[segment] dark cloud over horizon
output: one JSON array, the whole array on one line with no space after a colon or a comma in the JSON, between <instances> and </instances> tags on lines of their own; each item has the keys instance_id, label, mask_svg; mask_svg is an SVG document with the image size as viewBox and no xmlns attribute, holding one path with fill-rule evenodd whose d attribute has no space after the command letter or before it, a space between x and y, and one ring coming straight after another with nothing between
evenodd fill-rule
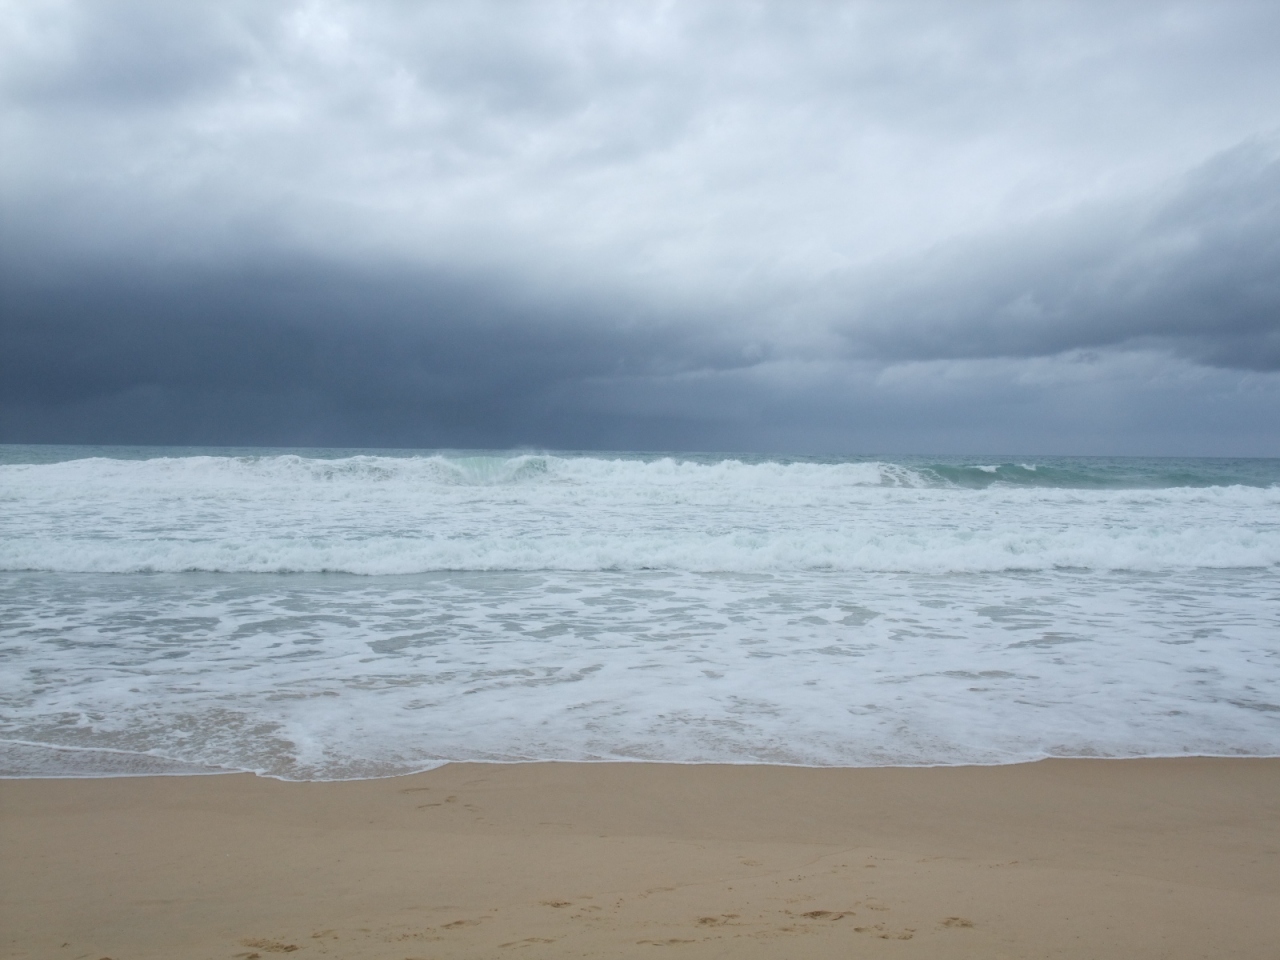
<instances>
[{"instance_id":1,"label":"dark cloud over horizon","mask_svg":"<svg viewBox=\"0 0 1280 960\"><path fill-rule=\"evenodd\" d=\"M1280 105L1280 11L1265 3L1022 4L513 4L18 2L5 7L12 29L0 44L3 106L0 441L863 451L1280 454Z\"/></svg>"},{"instance_id":2,"label":"dark cloud over horizon","mask_svg":"<svg viewBox=\"0 0 1280 960\"><path fill-rule=\"evenodd\" d=\"M1070 350L1145 344L1212 366L1259 371L1280 370L1280 153L1269 144L1249 143L1215 156L1154 202L1078 212L990 237L953 241L842 292L856 305L842 329L856 349L881 358L904 359L1055 355Z\"/></svg>"}]
</instances>

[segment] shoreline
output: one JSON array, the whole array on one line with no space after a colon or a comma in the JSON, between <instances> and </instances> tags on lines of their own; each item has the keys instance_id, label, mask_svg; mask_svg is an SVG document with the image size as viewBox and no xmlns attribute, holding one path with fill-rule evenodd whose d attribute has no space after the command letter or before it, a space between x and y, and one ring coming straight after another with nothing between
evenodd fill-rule
<instances>
[{"instance_id":1,"label":"shoreline","mask_svg":"<svg viewBox=\"0 0 1280 960\"><path fill-rule=\"evenodd\" d=\"M1280 942L1280 758L1060 759L988 766L823 768L774 765L532 761L492 764L450 763L423 773L369 780L297 782L245 773L0 780L5 955L17 958L246 958L279 954L400 960L453 957L647 956L666 948L688 957L1264 957Z\"/></svg>"},{"instance_id":2,"label":"shoreline","mask_svg":"<svg viewBox=\"0 0 1280 960\"><path fill-rule=\"evenodd\" d=\"M581 765L640 765L686 767L773 767L802 770L871 770L886 769L919 770L981 769L1022 766L1050 761L1127 762L1157 760L1280 760L1280 753L1156 753L1128 756L1077 755L1057 754L986 762L974 761L927 763L887 763L858 765L812 764L793 762L753 760L681 760L609 757L584 759L545 758L492 759L438 759L430 766L377 775L334 779L295 779L251 769L207 767L197 763L117 748L62 745L0 738L0 781L61 780L203 776L250 776L284 783L303 784L350 783L385 780L422 775L450 765L511 766L548 764ZM106 761L101 767L117 764L118 769L87 773L35 772L6 772L3 752L6 748L37 753L92 757ZM155 763L156 769L124 770L132 761L142 765Z\"/></svg>"}]
</instances>

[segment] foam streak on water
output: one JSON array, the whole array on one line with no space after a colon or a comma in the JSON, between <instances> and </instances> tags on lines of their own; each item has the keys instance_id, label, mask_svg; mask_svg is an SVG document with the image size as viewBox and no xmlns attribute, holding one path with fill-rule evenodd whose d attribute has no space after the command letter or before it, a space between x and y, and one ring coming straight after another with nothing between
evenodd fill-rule
<instances>
[{"instance_id":1,"label":"foam streak on water","mask_svg":"<svg viewBox=\"0 0 1280 960\"><path fill-rule=\"evenodd\" d=\"M827 764L1006 762L1050 755L1280 754L1280 464L1266 461L769 461L581 456L132 456L56 457L10 448L0 482L0 774L158 772L245 768L282 777L324 779L406 772L451 759L630 759Z\"/></svg>"}]
</instances>

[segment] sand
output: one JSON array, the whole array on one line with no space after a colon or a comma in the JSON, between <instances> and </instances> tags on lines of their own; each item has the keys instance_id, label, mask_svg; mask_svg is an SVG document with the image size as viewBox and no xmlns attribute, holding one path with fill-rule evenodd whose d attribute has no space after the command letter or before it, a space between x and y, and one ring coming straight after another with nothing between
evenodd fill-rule
<instances>
[{"instance_id":1,"label":"sand","mask_svg":"<svg viewBox=\"0 0 1280 960\"><path fill-rule=\"evenodd\" d=\"M509 957L850 958L854 957L1273 958L1280 956L1280 761L1267 759L1180 760L1058 761L990 768L839 769L641 764L455 764L418 776L348 783L295 784L242 775L0 782L3 955L18 958L218 958L390 958Z\"/></svg>"}]
</instances>

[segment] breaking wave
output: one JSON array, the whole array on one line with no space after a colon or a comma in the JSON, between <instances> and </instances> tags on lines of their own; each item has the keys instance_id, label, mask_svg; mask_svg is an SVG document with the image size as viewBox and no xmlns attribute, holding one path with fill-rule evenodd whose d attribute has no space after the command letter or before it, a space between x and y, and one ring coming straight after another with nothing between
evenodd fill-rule
<instances>
[{"instance_id":1,"label":"breaking wave","mask_svg":"<svg viewBox=\"0 0 1280 960\"><path fill-rule=\"evenodd\" d=\"M779 460L522 455L316 457L288 454L270 456L102 457L0 466L0 569L75 572L341 572L372 575L458 570L668 570L734 572L825 570L956 573L1063 568L1147 570L1273 566L1280 563L1280 489L1269 475L1271 461L1073 461L1001 463Z\"/></svg>"}]
</instances>

